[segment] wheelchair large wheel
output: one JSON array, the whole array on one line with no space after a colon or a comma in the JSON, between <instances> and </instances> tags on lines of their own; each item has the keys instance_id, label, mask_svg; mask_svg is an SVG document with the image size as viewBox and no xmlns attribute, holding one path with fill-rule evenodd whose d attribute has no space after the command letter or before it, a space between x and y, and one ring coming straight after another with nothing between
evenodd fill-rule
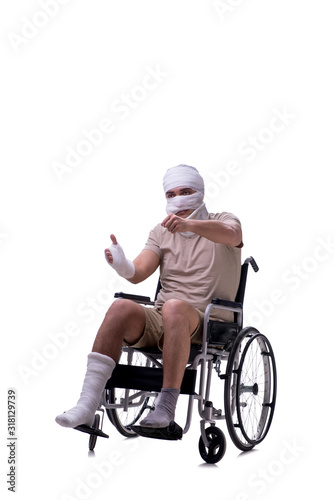
<instances>
[{"instance_id":1,"label":"wheelchair large wheel","mask_svg":"<svg viewBox=\"0 0 334 500\"><path fill-rule=\"evenodd\" d=\"M226 421L230 436L235 445L243 451L249 450L262 441L267 434L271 424L275 407L277 386L276 365L272 348L267 338L252 327L248 327L240 332L232 348L227 365L227 376L225 380L225 407Z\"/></svg>"},{"instance_id":2,"label":"wheelchair large wheel","mask_svg":"<svg viewBox=\"0 0 334 500\"><path fill-rule=\"evenodd\" d=\"M120 404L119 408L114 408L106 409L106 413L110 421L123 436L130 437L136 437L137 435L130 427L135 425L153 408L155 395L152 396L142 391L129 389L113 388L107 391L106 399L109 404ZM127 364L135 366L155 367L154 363L147 358L144 354L138 351L123 352L118 363L123 364ZM128 401L127 408L124 404Z\"/></svg>"}]
</instances>

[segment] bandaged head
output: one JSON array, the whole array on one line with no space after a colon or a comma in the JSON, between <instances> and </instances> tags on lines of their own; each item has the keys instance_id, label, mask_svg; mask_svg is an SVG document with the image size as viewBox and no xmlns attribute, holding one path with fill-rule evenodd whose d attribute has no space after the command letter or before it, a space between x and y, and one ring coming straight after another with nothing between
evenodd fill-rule
<instances>
[{"instance_id":1,"label":"bandaged head","mask_svg":"<svg viewBox=\"0 0 334 500\"><path fill-rule=\"evenodd\" d=\"M182 210L195 210L203 205L204 193L204 183L203 179L195 167L184 165L178 165L180 166L173 167L167 170L163 180L163 185L165 194L169 191L181 187L187 187L193 189L196 193L189 195L175 196L167 199L167 203L166 210L168 214L174 213L174 214Z\"/></svg>"},{"instance_id":2,"label":"bandaged head","mask_svg":"<svg viewBox=\"0 0 334 500\"><path fill-rule=\"evenodd\" d=\"M186 165L180 165L169 169L168 168L163 180L163 185L165 194L169 191L181 187L187 187L193 189L195 193L188 195L173 196L173 197L167 199L167 203L166 210L168 214L176 214L181 211L186 210L194 210L187 218L190 219L208 219L209 215L204 202L204 183L203 179L196 168ZM188 232L179 233L187 237L191 237L195 236L193 232Z\"/></svg>"}]
</instances>

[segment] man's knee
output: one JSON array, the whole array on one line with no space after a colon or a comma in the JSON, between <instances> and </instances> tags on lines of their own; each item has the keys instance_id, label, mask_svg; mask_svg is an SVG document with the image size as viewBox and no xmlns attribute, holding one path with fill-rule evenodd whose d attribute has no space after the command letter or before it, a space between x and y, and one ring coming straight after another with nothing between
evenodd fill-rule
<instances>
[{"instance_id":1,"label":"man's knee","mask_svg":"<svg viewBox=\"0 0 334 500\"><path fill-rule=\"evenodd\" d=\"M188 325L188 329L192 331L197 326L199 318L196 309L183 300L175 299L170 299L163 305L162 310L162 315L164 322L168 322L170 324L181 325L183 326Z\"/></svg>"},{"instance_id":2,"label":"man's knee","mask_svg":"<svg viewBox=\"0 0 334 500\"><path fill-rule=\"evenodd\" d=\"M190 310L193 309L188 303L182 300L178 299L171 299L167 301L163 304L162 311L162 316L165 317L169 317L173 318L176 315L183 315L188 313L189 315Z\"/></svg>"},{"instance_id":3,"label":"man's knee","mask_svg":"<svg viewBox=\"0 0 334 500\"><path fill-rule=\"evenodd\" d=\"M104 321L104 325L110 333L110 334L115 335L125 340L129 343L136 343L143 333L146 322L146 316L143 307L138 304L126 299L117 299L111 306L107 312Z\"/></svg>"},{"instance_id":4,"label":"man's knee","mask_svg":"<svg viewBox=\"0 0 334 500\"><path fill-rule=\"evenodd\" d=\"M106 314L105 320L109 322L126 322L135 315L139 315L142 310L138 309L138 305L130 300L126 299L118 299L111 305Z\"/></svg>"}]
</instances>

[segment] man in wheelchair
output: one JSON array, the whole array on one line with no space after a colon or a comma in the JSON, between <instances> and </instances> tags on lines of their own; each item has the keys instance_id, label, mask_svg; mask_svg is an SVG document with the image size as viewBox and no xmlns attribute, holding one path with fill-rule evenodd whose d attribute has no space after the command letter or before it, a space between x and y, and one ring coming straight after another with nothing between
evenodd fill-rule
<instances>
[{"instance_id":1,"label":"man in wheelchair","mask_svg":"<svg viewBox=\"0 0 334 500\"><path fill-rule=\"evenodd\" d=\"M158 347L162 350L163 366L163 385L155 410L140 422L141 427L166 428L173 419L184 373L189 357L191 343L202 344L204 310L214 297L222 297L233 302L239 285L241 263L242 233L240 221L232 214L225 212L214 214L208 212L204 203L204 181L196 169L185 164L168 169L162 181L167 202L167 217L151 231L144 249L132 263L127 259L122 248L112 233L110 248L105 250L106 260L119 275L134 284L141 282L154 273L160 265L160 288L153 308L122 298L115 301L108 310L96 336L92 351L88 356L87 370L80 397L75 407L56 417L56 422L62 426L73 428L83 425L92 426L101 395L120 356L123 345L140 348ZM233 312L220 310L215 318L226 321L233 321Z\"/></svg>"}]
</instances>

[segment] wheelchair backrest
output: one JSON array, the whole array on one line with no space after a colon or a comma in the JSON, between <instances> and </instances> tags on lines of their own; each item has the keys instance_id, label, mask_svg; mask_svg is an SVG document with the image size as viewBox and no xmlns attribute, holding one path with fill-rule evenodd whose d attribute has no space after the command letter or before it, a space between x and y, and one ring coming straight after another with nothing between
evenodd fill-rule
<instances>
[{"instance_id":1,"label":"wheelchair backrest","mask_svg":"<svg viewBox=\"0 0 334 500\"><path fill-rule=\"evenodd\" d=\"M241 271L240 280L237 292L235 299L235 302L238 302L243 304L244 300L246 284L248 271L248 264L244 263L241 267Z\"/></svg>"},{"instance_id":2,"label":"wheelchair backrest","mask_svg":"<svg viewBox=\"0 0 334 500\"><path fill-rule=\"evenodd\" d=\"M154 296L154 301L156 301L158 294L162 286L161 284L160 277L159 278L156 290L155 297Z\"/></svg>"},{"instance_id":3,"label":"wheelchair backrest","mask_svg":"<svg viewBox=\"0 0 334 500\"><path fill-rule=\"evenodd\" d=\"M248 270L248 266L250 263L252 267L255 272L258 272L259 268L254 258L250 257L245 260L241 267L241 273L238 290L236 295L235 302L239 302L243 304L244 300L245 292L247 277Z\"/></svg>"}]
</instances>

